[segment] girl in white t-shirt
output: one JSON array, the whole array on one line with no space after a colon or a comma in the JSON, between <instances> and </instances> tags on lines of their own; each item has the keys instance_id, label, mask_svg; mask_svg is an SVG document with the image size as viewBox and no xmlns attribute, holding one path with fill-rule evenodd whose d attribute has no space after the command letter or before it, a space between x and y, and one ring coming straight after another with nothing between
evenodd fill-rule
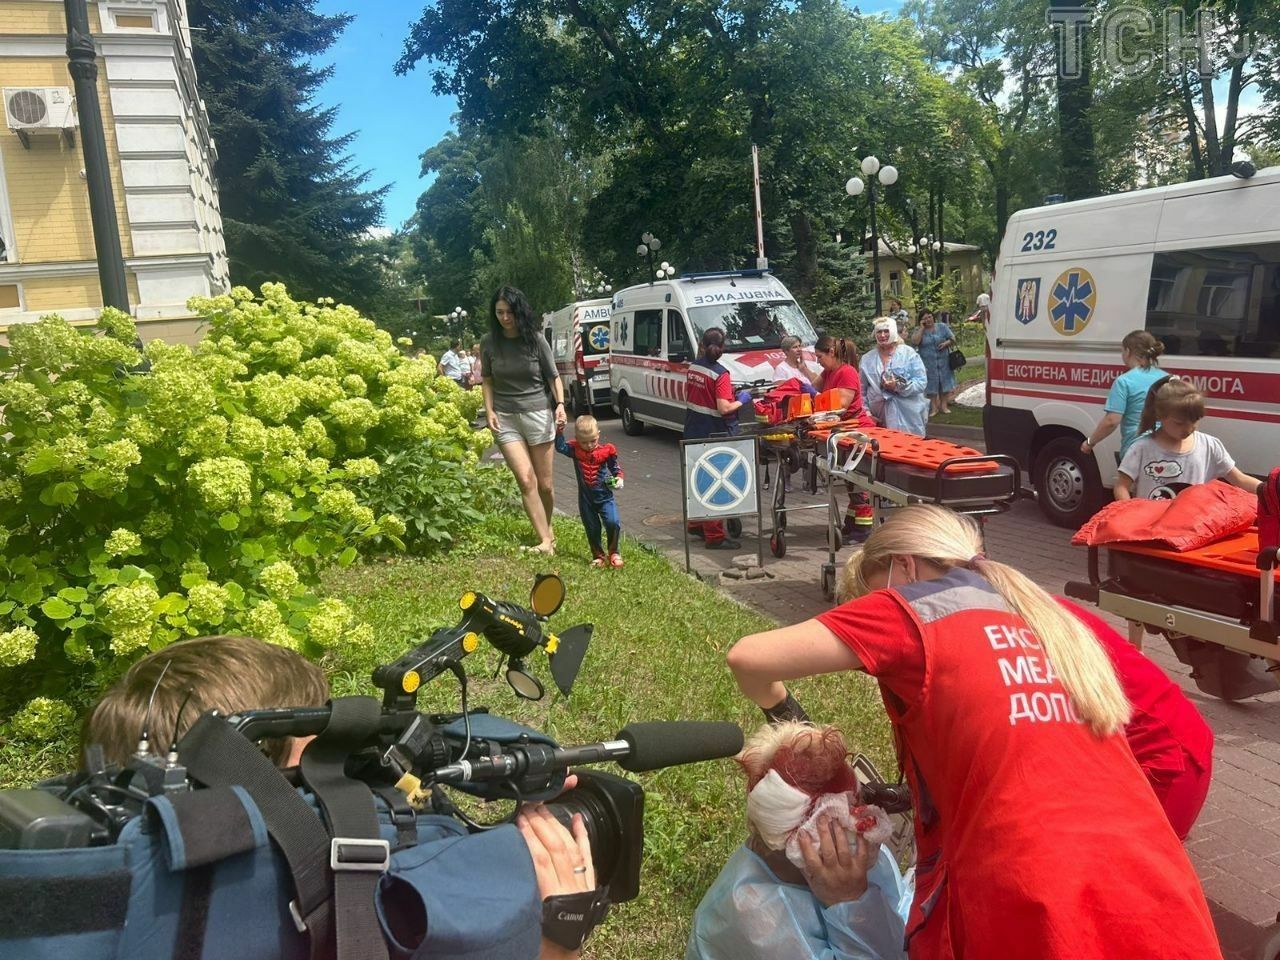
<instances>
[{"instance_id":1,"label":"girl in white t-shirt","mask_svg":"<svg viewBox=\"0 0 1280 960\"><path fill-rule=\"evenodd\" d=\"M1140 435L1127 449L1121 461L1113 491L1116 500L1135 498L1170 499L1187 486L1223 480L1250 493L1256 493L1261 481L1242 472L1218 438L1197 431L1197 427L1205 412L1204 397L1190 382L1167 375L1153 384L1147 395L1139 426ZM1130 642L1141 650L1144 630L1141 624L1129 621Z\"/></svg>"},{"instance_id":2,"label":"girl in white t-shirt","mask_svg":"<svg viewBox=\"0 0 1280 960\"><path fill-rule=\"evenodd\" d=\"M1140 435L1127 450L1121 462L1113 493L1117 499L1141 498L1160 499L1171 498L1187 486L1221 479L1251 493L1256 492L1261 481L1240 471L1220 440L1196 430L1205 412L1203 395L1188 381L1166 376L1152 385L1146 398L1139 427Z\"/></svg>"}]
</instances>

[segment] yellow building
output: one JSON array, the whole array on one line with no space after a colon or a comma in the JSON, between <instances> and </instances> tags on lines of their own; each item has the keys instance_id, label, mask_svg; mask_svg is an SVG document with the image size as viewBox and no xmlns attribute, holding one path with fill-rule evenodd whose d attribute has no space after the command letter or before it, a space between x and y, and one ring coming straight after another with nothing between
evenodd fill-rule
<instances>
[{"instance_id":1,"label":"yellow building","mask_svg":"<svg viewBox=\"0 0 1280 960\"><path fill-rule=\"evenodd\" d=\"M961 315L952 319L962 319L975 309L978 295L987 290L988 285L980 248L968 244L944 242L943 271L949 283L963 305ZM882 299L886 306L890 298L898 299L913 316L917 309L913 299L913 285L921 280L909 273L918 257L913 256L909 241L890 244L881 238L879 253ZM872 268L868 239L867 271L870 279Z\"/></svg>"},{"instance_id":2,"label":"yellow building","mask_svg":"<svg viewBox=\"0 0 1280 960\"><path fill-rule=\"evenodd\" d=\"M195 323L185 305L188 297L223 292L230 286L213 166L216 155L204 106L198 95L184 0L108 0L87 3L98 55L98 88L131 304L143 338L195 339ZM72 321L91 321L102 305L73 85L66 55L66 28L63 0L0 0L0 83L5 125L0 131L0 330L54 312Z\"/></svg>"}]
</instances>

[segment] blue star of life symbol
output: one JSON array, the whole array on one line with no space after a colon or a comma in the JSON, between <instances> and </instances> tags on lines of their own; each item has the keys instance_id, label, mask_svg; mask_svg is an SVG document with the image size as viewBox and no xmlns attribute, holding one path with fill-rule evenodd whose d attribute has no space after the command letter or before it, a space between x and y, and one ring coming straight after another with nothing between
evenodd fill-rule
<instances>
[{"instance_id":1,"label":"blue star of life symbol","mask_svg":"<svg viewBox=\"0 0 1280 960\"><path fill-rule=\"evenodd\" d=\"M609 331L607 326L601 324L593 327L589 334L589 340L592 346L597 350L603 351L609 347Z\"/></svg>"},{"instance_id":2,"label":"blue star of life symbol","mask_svg":"<svg viewBox=\"0 0 1280 960\"><path fill-rule=\"evenodd\" d=\"M1053 290L1054 302L1051 307L1050 313L1056 327L1063 333L1069 335L1078 332L1077 323L1080 329L1088 323L1093 307L1088 301L1094 294L1092 278L1082 278L1080 271L1073 270L1066 274L1065 283L1061 277L1055 284Z\"/></svg>"},{"instance_id":3,"label":"blue star of life symbol","mask_svg":"<svg viewBox=\"0 0 1280 960\"><path fill-rule=\"evenodd\" d=\"M724 448L716 448L701 457L693 468L693 488L696 499L709 509L728 510L743 502L747 497L751 484L750 473L746 459L738 451Z\"/></svg>"}]
</instances>

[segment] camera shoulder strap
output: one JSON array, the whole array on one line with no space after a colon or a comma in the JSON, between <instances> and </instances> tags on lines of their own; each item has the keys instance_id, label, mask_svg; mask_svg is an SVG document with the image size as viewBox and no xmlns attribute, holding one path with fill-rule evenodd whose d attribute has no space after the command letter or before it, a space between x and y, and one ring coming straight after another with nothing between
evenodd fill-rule
<instances>
[{"instance_id":1,"label":"camera shoulder strap","mask_svg":"<svg viewBox=\"0 0 1280 960\"><path fill-rule=\"evenodd\" d=\"M314 793L322 809L331 835L329 861L333 887L335 945L337 960L386 960L388 953L375 907L376 888L390 864L390 842L381 838L373 795L368 785L345 775L346 760L377 732L381 712L379 702L369 697L346 697L332 700L329 724L304 750L300 767L303 780Z\"/></svg>"},{"instance_id":2,"label":"camera shoulder strap","mask_svg":"<svg viewBox=\"0 0 1280 960\"><path fill-rule=\"evenodd\" d=\"M207 786L242 786L250 795L262 815L270 835L285 858L292 876L295 899L289 909L300 932L308 935L311 960L323 960L332 916L327 871L331 840L316 813L258 747L229 726L223 717L206 713L185 734L179 746L179 756L193 778Z\"/></svg>"}]
</instances>

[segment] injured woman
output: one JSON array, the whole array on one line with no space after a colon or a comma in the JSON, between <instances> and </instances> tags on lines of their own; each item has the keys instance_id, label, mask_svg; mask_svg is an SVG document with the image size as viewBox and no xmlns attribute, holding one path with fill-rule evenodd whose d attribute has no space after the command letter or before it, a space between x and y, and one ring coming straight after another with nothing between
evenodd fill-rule
<instances>
[{"instance_id":1,"label":"injured woman","mask_svg":"<svg viewBox=\"0 0 1280 960\"><path fill-rule=\"evenodd\" d=\"M736 849L696 909L685 960L903 960L905 918L912 899L912 881L904 880L886 843L892 832L892 824L882 808L863 805L845 741L838 730L792 721L760 729L748 742L738 759L747 778L748 841Z\"/></svg>"}]
</instances>

